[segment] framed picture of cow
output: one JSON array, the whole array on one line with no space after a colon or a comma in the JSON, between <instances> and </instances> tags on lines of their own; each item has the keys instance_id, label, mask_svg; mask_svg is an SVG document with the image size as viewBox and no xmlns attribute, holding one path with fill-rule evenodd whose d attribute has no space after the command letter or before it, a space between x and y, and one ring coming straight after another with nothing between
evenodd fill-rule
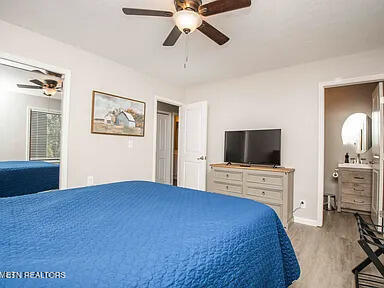
<instances>
[{"instance_id":1,"label":"framed picture of cow","mask_svg":"<svg viewBox=\"0 0 384 288\"><path fill-rule=\"evenodd\" d=\"M133 136L144 137L145 125L145 114L146 106L145 102L114 95L98 91L93 91L92 100L92 112L91 133L98 134L105 134L127 136Z\"/></svg>"}]
</instances>

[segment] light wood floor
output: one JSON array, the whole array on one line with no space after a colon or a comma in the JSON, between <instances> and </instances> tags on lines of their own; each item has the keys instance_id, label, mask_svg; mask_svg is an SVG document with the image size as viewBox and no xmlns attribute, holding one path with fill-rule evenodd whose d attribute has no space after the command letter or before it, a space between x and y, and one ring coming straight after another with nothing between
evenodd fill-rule
<instances>
[{"instance_id":1,"label":"light wood floor","mask_svg":"<svg viewBox=\"0 0 384 288\"><path fill-rule=\"evenodd\" d=\"M350 288L355 287L354 282L354 276L351 271L355 266L365 259L365 255L357 242L359 237L356 222L353 214L347 213L341 213L324 211L324 226L320 228L294 223L287 232L291 240L300 264L301 270L301 278L289 287L296 288ZM368 271L374 271L376 267L368 267Z\"/></svg>"}]
</instances>

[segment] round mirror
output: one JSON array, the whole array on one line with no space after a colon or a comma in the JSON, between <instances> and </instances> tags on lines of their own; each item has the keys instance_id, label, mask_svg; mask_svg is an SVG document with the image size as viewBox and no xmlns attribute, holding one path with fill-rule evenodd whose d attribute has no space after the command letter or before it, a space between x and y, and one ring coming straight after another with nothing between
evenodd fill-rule
<instances>
[{"instance_id":1,"label":"round mirror","mask_svg":"<svg viewBox=\"0 0 384 288\"><path fill-rule=\"evenodd\" d=\"M359 154L367 152L372 146L371 127L371 118L364 113L354 113L347 118L344 123L342 129L342 138L343 144L353 147L354 151Z\"/></svg>"}]
</instances>

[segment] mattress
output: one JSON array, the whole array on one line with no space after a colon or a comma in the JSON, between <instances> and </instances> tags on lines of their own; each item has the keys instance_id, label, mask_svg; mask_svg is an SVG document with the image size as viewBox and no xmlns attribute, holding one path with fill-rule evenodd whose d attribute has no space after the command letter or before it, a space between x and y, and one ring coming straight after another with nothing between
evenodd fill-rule
<instances>
[{"instance_id":1,"label":"mattress","mask_svg":"<svg viewBox=\"0 0 384 288\"><path fill-rule=\"evenodd\" d=\"M248 287L277 288L288 287L300 274L300 268L290 241L275 212L265 205L251 200L142 181L131 181L81 188L20 196L0 199L0 217L2 221L0 228L0 279L0 287L230 287ZM5 270L14 274L4 274Z\"/></svg>"},{"instance_id":2,"label":"mattress","mask_svg":"<svg viewBox=\"0 0 384 288\"><path fill-rule=\"evenodd\" d=\"M0 164L0 197L9 197L35 193L59 188L59 164L56 164L39 161L2 161Z\"/></svg>"}]
</instances>

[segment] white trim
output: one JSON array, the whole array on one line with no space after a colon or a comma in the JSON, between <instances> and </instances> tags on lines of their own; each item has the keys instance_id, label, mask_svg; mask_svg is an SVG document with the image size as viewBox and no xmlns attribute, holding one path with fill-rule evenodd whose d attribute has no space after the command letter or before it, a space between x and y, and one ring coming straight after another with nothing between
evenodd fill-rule
<instances>
[{"instance_id":1,"label":"white trim","mask_svg":"<svg viewBox=\"0 0 384 288\"><path fill-rule=\"evenodd\" d=\"M318 147L318 189L317 222L317 226L321 227L323 224L323 205L324 183L324 125L325 109L324 105L325 95L325 89L328 88L360 84L375 82L379 82L384 80L384 74L377 74L373 75L363 76L353 78L339 79L332 81L319 83L319 116Z\"/></svg>"},{"instance_id":2,"label":"white trim","mask_svg":"<svg viewBox=\"0 0 384 288\"><path fill-rule=\"evenodd\" d=\"M11 61L16 62L19 64L24 64L47 70L53 71L64 75L64 88L62 94L62 114L61 147L60 175L60 189L65 189L68 185L68 142L69 126L70 104L71 71L67 69L44 63L34 60L18 56L13 55L6 53L0 51L0 64L9 65Z\"/></svg>"},{"instance_id":3,"label":"white trim","mask_svg":"<svg viewBox=\"0 0 384 288\"><path fill-rule=\"evenodd\" d=\"M183 106L183 103L171 99L160 97L156 95L154 97L154 118L153 137L153 156L152 167L153 165L152 174L152 181L155 182L156 180L156 163L157 133L157 102L161 102L169 104L180 107Z\"/></svg>"},{"instance_id":4,"label":"white trim","mask_svg":"<svg viewBox=\"0 0 384 288\"><path fill-rule=\"evenodd\" d=\"M171 185L173 185L174 177L174 137L175 131L174 127L175 117L176 113L172 112L171 113L171 149L171 163L170 167L171 167L170 171L171 175L170 177L171 181Z\"/></svg>"},{"instance_id":5,"label":"white trim","mask_svg":"<svg viewBox=\"0 0 384 288\"><path fill-rule=\"evenodd\" d=\"M294 222L296 223L312 226L318 226L318 221L316 220L305 218L294 216Z\"/></svg>"}]
</instances>

